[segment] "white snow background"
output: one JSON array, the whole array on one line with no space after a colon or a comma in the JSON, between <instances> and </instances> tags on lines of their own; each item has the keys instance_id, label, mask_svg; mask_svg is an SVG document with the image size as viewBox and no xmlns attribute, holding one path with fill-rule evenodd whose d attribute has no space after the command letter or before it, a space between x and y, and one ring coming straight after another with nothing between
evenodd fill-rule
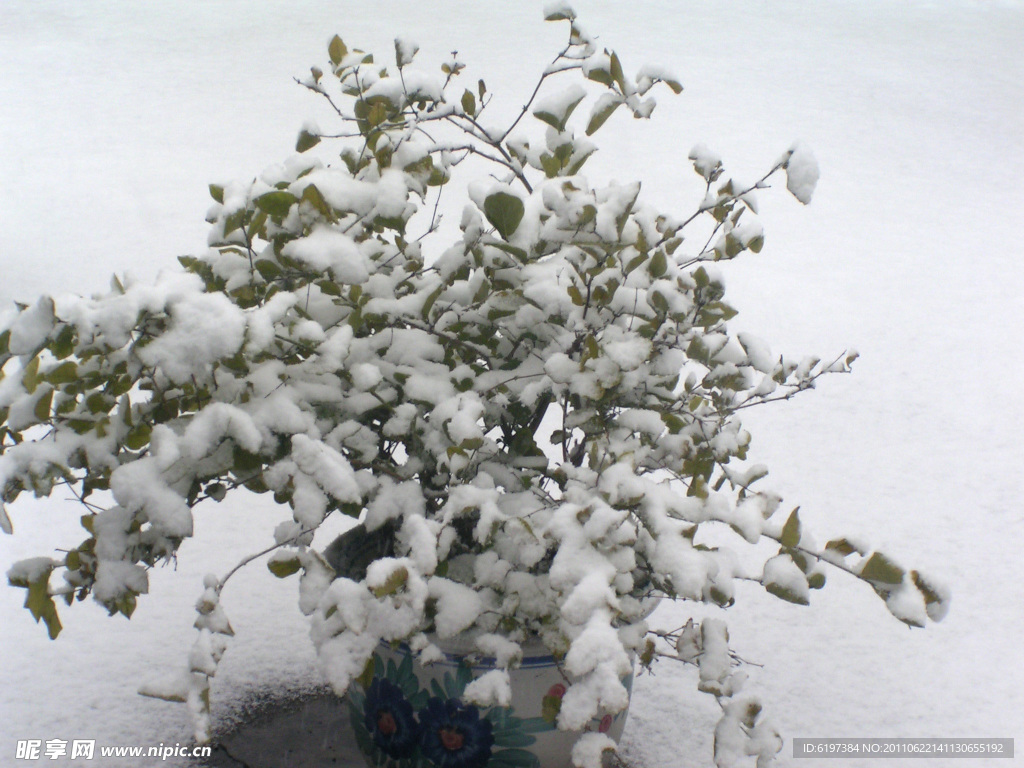
<instances>
[{"instance_id":1,"label":"white snow background","mask_svg":"<svg viewBox=\"0 0 1024 768\"><path fill-rule=\"evenodd\" d=\"M755 667L755 681L785 737L1013 737L1024 752L1024 390L1024 250L1021 233L1024 169L1024 5L1019 1L774 0L609 2L578 0L573 4L587 30L618 52L628 71L652 62L674 70L687 89L677 98L664 91L649 123L618 114L596 137L602 147L586 174L644 181L644 196L687 214L701 197L686 153L700 141L723 156L728 172L753 180L798 138L814 151L823 175L808 209L780 189L760 196L766 249L726 266L728 296L741 313L731 325L769 340L774 352L828 355L854 345L862 354L851 375L827 378L816 392L747 415L755 458L773 469L769 479L821 540L849 532L951 586L954 601L945 622L912 632L892 617L868 587L837 572L804 609L749 589L727 616L735 649ZM522 104L535 76L563 42L564 26L542 23L542 2L229 0L208 3L0 1L0 307L44 293L102 290L114 271L146 277L205 247L207 183L252 176L289 155L304 119L330 123L314 97L291 81L325 60L331 34L390 60L399 34L420 43L419 64L435 66L454 48L468 65L466 84L481 76L510 112ZM178 567L156 570L132 620L110 619L92 602L61 611L65 632L53 643L22 607L22 590L0 588L0 766L30 765L14 759L17 739L96 739L99 745L185 744L191 732L185 708L135 695L143 679L184 662L203 572L226 573L242 556L270 544L271 525L288 514L260 497L197 509L196 537L182 545ZM313 686L319 678L291 579L280 583L258 562L226 588L223 602L237 632L215 682L214 716L227 717L252 692ZM662 662L654 676L639 677L624 743L627 759L639 768L709 766L716 702L697 690L693 669ZM0 566L80 542L79 509L60 495L9 507L16 535L0 539ZM794 760L788 739L779 763L798 767L886 766L887 760ZM966 766L974 760L920 760L913 764ZM690 605L658 620L682 623Z\"/></svg>"}]
</instances>

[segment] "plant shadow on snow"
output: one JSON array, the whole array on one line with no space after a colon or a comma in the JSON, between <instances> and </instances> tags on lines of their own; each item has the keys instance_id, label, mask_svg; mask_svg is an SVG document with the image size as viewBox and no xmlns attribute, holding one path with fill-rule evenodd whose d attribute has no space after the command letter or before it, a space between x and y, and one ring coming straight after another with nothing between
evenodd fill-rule
<instances>
[{"instance_id":1,"label":"plant shadow on snow","mask_svg":"<svg viewBox=\"0 0 1024 768\"><path fill-rule=\"evenodd\" d=\"M253 688L233 695L218 719L220 726L213 735L212 752L209 757L192 759L187 765L191 768L309 768L313 766L348 765L361 765L342 700L333 694L327 686L306 683L283 689Z\"/></svg>"}]
</instances>

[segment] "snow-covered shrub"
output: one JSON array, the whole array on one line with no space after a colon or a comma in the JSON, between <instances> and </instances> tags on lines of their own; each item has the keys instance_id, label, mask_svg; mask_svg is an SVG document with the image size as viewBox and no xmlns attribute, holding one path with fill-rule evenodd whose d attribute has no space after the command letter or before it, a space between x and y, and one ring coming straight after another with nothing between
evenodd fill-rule
<instances>
[{"instance_id":1,"label":"snow-covered shrub","mask_svg":"<svg viewBox=\"0 0 1024 768\"><path fill-rule=\"evenodd\" d=\"M55 601L92 596L111 612L131 615L152 566L169 561L192 530L192 507L242 488L271 495L290 514L273 532L269 569L281 578L300 573L299 599L329 680L339 693L361 674L378 641L405 641L426 658L436 655L435 640L473 631L481 651L514 666L521 642L538 636L562 661L572 684L560 702L559 726L580 729L599 709L620 710L628 701L621 679L635 653L646 666L665 653L699 668L699 689L721 699L724 715L716 730L716 758L722 766L754 753L766 762L782 745L756 700L744 697L724 622L713 618L669 632L650 632L645 620L656 597L732 606L735 578L756 580L781 600L806 604L831 565L871 584L898 618L914 626L942 618L946 591L876 551L841 538L819 548L777 496L754 488L767 470L745 462L750 439L737 413L809 389L826 373L849 371L853 351L825 361L774 356L762 340L726 328L734 314L715 263L763 247L755 195L780 173L798 200L809 202L818 173L811 153L798 145L788 151L752 186L730 180L717 156L700 145L689 156L707 191L689 215L663 212L642 197L640 184L595 184L582 173L596 146L589 140L617 110L649 118L656 86L682 90L670 73L650 67L628 76L615 52L597 47L565 5L553 6L546 15L569 23L569 41L545 70L522 111L502 129L488 126L491 97L483 81L463 89L463 63L450 59L437 77L413 67L416 45L399 39L390 68L333 38L326 72L315 67L302 85L326 99L338 116L336 130L304 125L294 155L250 182L211 187L209 251L149 283L115 283L106 295L24 305L0 333L0 486L3 503L65 485L81 500L86 539L63 555L22 561L7 574L10 583L27 589L26 606L55 638L61 629ZM209 575L197 605L199 635L180 685L145 692L191 702L200 739L209 738L209 684L232 630L218 599L225 580ZM359 518L370 553L360 573L339 576L313 544L318 527L334 513ZM456 188L459 172L468 177L458 239L439 245L442 188ZM704 544L704 531L725 527L736 533L730 549ZM320 142L337 142L341 161L321 160ZM602 751L596 742L577 751L591 761ZM12 522L0 504L0 525L10 534ZM766 562L756 544L777 543Z\"/></svg>"}]
</instances>

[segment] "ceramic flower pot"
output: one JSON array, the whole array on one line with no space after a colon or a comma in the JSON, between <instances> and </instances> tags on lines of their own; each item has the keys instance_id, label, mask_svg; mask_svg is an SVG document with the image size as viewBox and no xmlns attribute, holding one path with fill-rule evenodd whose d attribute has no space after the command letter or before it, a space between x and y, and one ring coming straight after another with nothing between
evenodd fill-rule
<instances>
[{"instance_id":1,"label":"ceramic flower pot","mask_svg":"<svg viewBox=\"0 0 1024 768\"><path fill-rule=\"evenodd\" d=\"M473 679L495 667L485 659L470 665L467 659L468 645L449 644L444 660L422 667L405 646L395 649L383 644L373 656L373 667L350 687L346 700L358 747L371 768L570 768L572 747L580 733L557 730L556 720L562 696L566 690L564 678L551 655L540 643L525 646L521 667L511 671L512 699L510 707L478 707L464 700L463 691ZM607 714L592 721L588 730L604 732L617 741L625 727L626 711L613 715ZM631 691L632 673L622 682Z\"/></svg>"}]
</instances>

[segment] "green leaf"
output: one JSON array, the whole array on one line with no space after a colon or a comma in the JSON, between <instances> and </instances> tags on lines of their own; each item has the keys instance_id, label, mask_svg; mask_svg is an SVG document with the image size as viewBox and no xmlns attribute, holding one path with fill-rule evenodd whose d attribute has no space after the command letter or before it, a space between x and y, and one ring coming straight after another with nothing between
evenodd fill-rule
<instances>
[{"instance_id":1,"label":"green leaf","mask_svg":"<svg viewBox=\"0 0 1024 768\"><path fill-rule=\"evenodd\" d=\"M487 197L484 202L484 213L489 222L493 225L503 239L507 240L517 229L525 213L525 207L523 201L517 196L504 192L496 192Z\"/></svg>"},{"instance_id":2,"label":"green leaf","mask_svg":"<svg viewBox=\"0 0 1024 768\"><path fill-rule=\"evenodd\" d=\"M148 424L142 423L130 430L125 439L125 445L132 450L139 450L149 443L152 427Z\"/></svg>"},{"instance_id":3,"label":"green leaf","mask_svg":"<svg viewBox=\"0 0 1024 768\"><path fill-rule=\"evenodd\" d=\"M624 94L626 93L626 88L624 75L620 61L616 53L612 52L610 54L610 69L612 78L618 86L621 92Z\"/></svg>"},{"instance_id":4,"label":"green leaf","mask_svg":"<svg viewBox=\"0 0 1024 768\"><path fill-rule=\"evenodd\" d=\"M442 168L433 168L427 181L427 185L433 187L442 186L450 180L450 175Z\"/></svg>"},{"instance_id":5,"label":"green leaf","mask_svg":"<svg viewBox=\"0 0 1024 768\"><path fill-rule=\"evenodd\" d=\"M224 202L224 189L222 185L209 184L209 192L212 198L218 203L223 204Z\"/></svg>"},{"instance_id":6,"label":"green leaf","mask_svg":"<svg viewBox=\"0 0 1024 768\"><path fill-rule=\"evenodd\" d=\"M39 374L40 361L38 356L34 356L25 368L22 378L22 382L27 393L33 394L43 379Z\"/></svg>"},{"instance_id":7,"label":"green leaf","mask_svg":"<svg viewBox=\"0 0 1024 768\"><path fill-rule=\"evenodd\" d=\"M341 296L342 294L341 287L336 283L330 280L325 279L316 282L316 284L325 295L334 296Z\"/></svg>"},{"instance_id":8,"label":"green leaf","mask_svg":"<svg viewBox=\"0 0 1024 768\"><path fill-rule=\"evenodd\" d=\"M862 567L859 575L866 580L886 584L898 584L902 582L905 571L881 553L875 551Z\"/></svg>"},{"instance_id":9,"label":"green leaf","mask_svg":"<svg viewBox=\"0 0 1024 768\"><path fill-rule=\"evenodd\" d=\"M246 209L242 208L225 217L223 227L225 237L234 231L242 227L247 213Z\"/></svg>"},{"instance_id":10,"label":"green leaf","mask_svg":"<svg viewBox=\"0 0 1024 768\"><path fill-rule=\"evenodd\" d=\"M542 710L541 717L546 721L552 724L556 722L560 710L562 699L557 696L544 696L542 700Z\"/></svg>"},{"instance_id":11,"label":"green leaf","mask_svg":"<svg viewBox=\"0 0 1024 768\"><path fill-rule=\"evenodd\" d=\"M595 104L585 132L589 136L598 131L622 103L622 101L618 99L607 100L602 99Z\"/></svg>"},{"instance_id":12,"label":"green leaf","mask_svg":"<svg viewBox=\"0 0 1024 768\"><path fill-rule=\"evenodd\" d=\"M272 559L267 562L267 566L271 573L278 578L286 578L301 570L301 564L299 558L296 556L285 559Z\"/></svg>"},{"instance_id":13,"label":"green leaf","mask_svg":"<svg viewBox=\"0 0 1024 768\"><path fill-rule=\"evenodd\" d=\"M441 284L428 295L421 310L421 316L423 319L427 319L431 309L434 304L443 291L445 286Z\"/></svg>"},{"instance_id":14,"label":"green leaf","mask_svg":"<svg viewBox=\"0 0 1024 768\"><path fill-rule=\"evenodd\" d=\"M678 95L682 92L683 88L680 82L676 80L672 79L667 79L663 81L671 90L674 94Z\"/></svg>"},{"instance_id":15,"label":"green leaf","mask_svg":"<svg viewBox=\"0 0 1024 768\"><path fill-rule=\"evenodd\" d=\"M780 541L783 547L790 548L796 547L799 543L801 538L801 524L798 515L799 507L793 509L786 523L783 528Z\"/></svg>"},{"instance_id":16,"label":"green leaf","mask_svg":"<svg viewBox=\"0 0 1024 768\"><path fill-rule=\"evenodd\" d=\"M807 598L792 591L785 587L775 583L767 583L765 588L769 593L785 601L800 605L809 605Z\"/></svg>"},{"instance_id":17,"label":"green leaf","mask_svg":"<svg viewBox=\"0 0 1024 768\"><path fill-rule=\"evenodd\" d=\"M0 530L9 535L13 534L13 525L7 513L3 500L0 498Z\"/></svg>"},{"instance_id":18,"label":"green leaf","mask_svg":"<svg viewBox=\"0 0 1024 768\"><path fill-rule=\"evenodd\" d=\"M625 266L624 273L627 275L633 271L646 261L648 257L646 253L641 253L631 259Z\"/></svg>"},{"instance_id":19,"label":"green leaf","mask_svg":"<svg viewBox=\"0 0 1024 768\"><path fill-rule=\"evenodd\" d=\"M302 153L307 151L321 142L321 137L306 130L301 130L296 143L296 151Z\"/></svg>"},{"instance_id":20,"label":"green leaf","mask_svg":"<svg viewBox=\"0 0 1024 768\"><path fill-rule=\"evenodd\" d=\"M34 414L40 422L44 422L49 421L54 390L51 388L36 401L34 409Z\"/></svg>"},{"instance_id":21,"label":"green leaf","mask_svg":"<svg viewBox=\"0 0 1024 768\"><path fill-rule=\"evenodd\" d=\"M663 293L656 290L648 293L648 301L653 307L653 308L662 313L667 313L669 308L668 302Z\"/></svg>"},{"instance_id":22,"label":"green leaf","mask_svg":"<svg viewBox=\"0 0 1024 768\"><path fill-rule=\"evenodd\" d=\"M387 121L388 112L387 108L382 102L375 102L369 109L366 119L371 127L376 127Z\"/></svg>"},{"instance_id":23,"label":"green leaf","mask_svg":"<svg viewBox=\"0 0 1024 768\"><path fill-rule=\"evenodd\" d=\"M277 263L268 259L262 259L255 262L255 268L264 280L268 282L281 275L283 271Z\"/></svg>"},{"instance_id":24,"label":"green leaf","mask_svg":"<svg viewBox=\"0 0 1024 768\"><path fill-rule=\"evenodd\" d=\"M467 89L464 93L461 99L461 104L465 113L470 116L475 116L476 112L476 100L473 93Z\"/></svg>"},{"instance_id":25,"label":"green leaf","mask_svg":"<svg viewBox=\"0 0 1024 768\"><path fill-rule=\"evenodd\" d=\"M587 72L586 77L591 80L604 85L610 88L613 84L613 80L610 71L602 67L593 67Z\"/></svg>"},{"instance_id":26,"label":"green leaf","mask_svg":"<svg viewBox=\"0 0 1024 768\"><path fill-rule=\"evenodd\" d=\"M262 210L276 218L283 218L288 215L292 205L298 202L298 198L286 191L282 190L276 190L264 194L254 199L255 204Z\"/></svg>"},{"instance_id":27,"label":"green leaf","mask_svg":"<svg viewBox=\"0 0 1024 768\"><path fill-rule=\"evenodd\" d=\"M407 582L409 575L408 570L404 567L398 567L387 578L384 583L372 589L374 596L380 598L397 593Z\"/></svg>"},{"instance_id":28,"label":"green leaf","mask_svg":"<svg viewBox=\"0 0 1024 768\"><path fill-rule=\"evenodd\" d=\"M549 153L544 153L540 158L541 165L544 170L545 174L548 178L553 178L558 175L562 167L561 162L553 155Z\"/></svg>"},{"instance_id":29,"label":"green leaf","mask_svg":"<svg viewBox=\"0 0 1024 768\"><path fill-rule=\"evenodd\" d=\"M831 540L825 544L825 549L837 552L845 557L855 552L860 554L864 554L863 550L856 547L845 538Z\"/></svg>"},{"instance_id":30,"label":"green leaf","mask_svg":"<svg viewBox=\"0 0 1024 768\"><path fill-rule=\"evenodd\" d=\"M25 587L28 591L24 605L38 623L41 619L46 623L50 639L56 639L62 628L54 602L49 592L49 578L54 566L50 565L39 573L36 579L30 582L19 580L8 580L12 585Z\"/></svg>"},{"instance_id":31,"label":"green leaf","mask_svg":"<svg viewBox=\"0 0 1024 768\"><path fill-rule=\"evenodd\" d=\"M648 271L653 279L658 279L667 273L667 258L663 252L658 250L651 259L648 265Z\"/></svg>"},{"instance_id":32,"label":"green leaf","mask_svg":"<svg viewBox=\"0 0 1024 768\"><path fill-rule=\"evenodd\" d=\"M348 52L347 48L339 36L335 35L331 40L328 47L328 52L330 59L335 66L339 65Z\"/></svg>"},{"instance_id":33,"label":"green leaf","mask_svg":"<svg viewBox=\"0 0 1024 768\"><path fill-rule=\"evenodd\" d=\"M227 487L221 483L211 483L204 488L206 495L218 502L223 501L227 494Z\"/></svg>"},{"instance_id":34,"label":"green leaf","mask_svg":"<svg viewBox=\"0 0 1024 768\"><path fill-rule=\"evenodd\" d=\"M73 325L65 324L61 328L50 345L50 349L57 359L65 359L73 353L74 349L74 340L75 330Z\"/></svg>"},{"instance_id":35,"label":"green leaf","mask_svg":"<svg viewBox=\"0 0 1024 768\"><path fill-rule=\"evenodd\" d=\"M314 184L309 184L304 189L301 198L302 201L311 203L310 204L330 221L336 221L336 217L334 211L326 201L319 189Z\"/></svg>"},{"instance_id":36,"label":"green leaf","mask_svg":"<svg viewBox=\"0 0 1024 768\"><path fill-rule=\"evenodd\" d=\"M364 690L369 688L373 680L375 673L375 661L372 656L367 662L362 673L355 679L364 689Z\"/></svg>"},{"instance_id":37,"label":"green leaf","mask_svg":"<svg viewBox=\"0 0 1024 768\"><path fill-rule=\"evenodd\" d=\"M78 364L72 361L68 361L47 372L43 378L50 383L56 385L74 382L78 376Z\"/></svg>"},{"instance_id":38,"label":"green leaf","mask_svg":"<svg viewBox=\"0 0 1024 768\"><path fill-rule=\"evenodd\" d=\"M89 411L94 414L109 413L110 410L114 403L113 399L106 395L100 392L94 392L87 397L85 402Z\"/></svg>"},{"instance_id":39,"label":"green leaf","mask_svg":"<svg viewBox=\"0 0 1024 768\"><path fill-rule=\"evenodd\" d=\"M933 585L928 583L924 577L916 570L912 570L910 573L913 582L923 596L927 605L942 603L942 597L939 593L938 589ZM0 513L2 513L2 506L0 506Z\"/></svg>"}]
</instances>

